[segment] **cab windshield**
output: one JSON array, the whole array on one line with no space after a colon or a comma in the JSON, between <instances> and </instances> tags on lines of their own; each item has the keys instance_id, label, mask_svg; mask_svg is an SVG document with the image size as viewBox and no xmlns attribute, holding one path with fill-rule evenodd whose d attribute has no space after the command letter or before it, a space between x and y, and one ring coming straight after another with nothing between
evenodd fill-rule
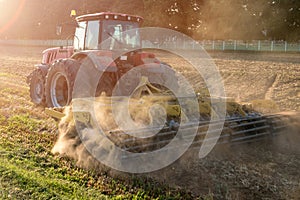
<instances>
[{"instance_id":1,"label":"cab windshield","mask_svg":"<svg viewBox=\"0 0 300 200\"><path fill-rule=\"evenodd\" d=\"M138 27L138 23L114 20L104 20L103 23L102 40L101 49L110 50L127 49L131 49L138 48L141 46L140 41L141 43L140 39Z\"/></svg>"}]
</instances>

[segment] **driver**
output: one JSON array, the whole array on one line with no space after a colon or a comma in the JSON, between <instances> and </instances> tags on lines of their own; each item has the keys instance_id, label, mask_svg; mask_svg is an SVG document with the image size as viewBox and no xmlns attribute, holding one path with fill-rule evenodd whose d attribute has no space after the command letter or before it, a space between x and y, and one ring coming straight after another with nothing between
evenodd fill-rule
<instances>
[{"instance_id":1,"label":"driver","mask_svg":"<svg viewBox=\"0 0 300 200\"><path fill-rule=\"evenodd\" d=\"M113 26L109 26L111 27L108 27L107 31L106 31L110 37L113 37L115 32L115 27Z\"/></svg>"},{"instance_id":2,"label":"driver","mask_svg":"<svg viewBox=\"0 0 300 200\"><path fill-rule=\"evenodd\" d=\"M111 50L114 49L115 41L114 37L115 31L115 27L113 26L109 26L105 28L103 36L102 48L103 49Z\"/></svg>"}]
</instances>

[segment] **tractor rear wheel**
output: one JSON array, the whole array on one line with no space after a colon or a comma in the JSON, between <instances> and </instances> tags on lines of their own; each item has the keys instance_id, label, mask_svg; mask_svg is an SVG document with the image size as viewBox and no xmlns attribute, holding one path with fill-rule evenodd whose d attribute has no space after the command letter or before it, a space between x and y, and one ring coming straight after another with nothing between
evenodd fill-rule
<instances>
[{"instance_id":1,"label":"tractor rear wheel","mask_svg":"<svg viewBox=\"0 0 300 200\"><path fill-rule=\"evenodd\" d=\"M31 100L34 104L44 106L45 104L45 77L43 74L41 69L35 69L30 75L29 85L30 89L30 94Z\"/></svg>"},{"instance_id":2,"label":"tractor rear wheel","mask_svg":"<svg viewBox=\"0 0 300 200\"><path fill-rule=\"evenodd\" d=\"M114 80L116 79L115 77L116 75L112 72L104 72L98 83L97 87L96 94L95 96L99 96L103 94L103 93L107 96L112 96L113 91L114 87L116 81Z\"/></svg>"},{"instance_id":3,"label":"tractor rear wheel","mask_svg":"<svg viewBox=\"0 0 300 200\"><path fill-rule=\"evenodd\" d=\"M75 60L69 59L65 60L61 60L54 64L50 69L46 78L45 91L46 98L46 102L48 107L62 107L70 104L72 97L73 87L77 72L80 66L80 63Z\"/></svg>"}]
</instances>

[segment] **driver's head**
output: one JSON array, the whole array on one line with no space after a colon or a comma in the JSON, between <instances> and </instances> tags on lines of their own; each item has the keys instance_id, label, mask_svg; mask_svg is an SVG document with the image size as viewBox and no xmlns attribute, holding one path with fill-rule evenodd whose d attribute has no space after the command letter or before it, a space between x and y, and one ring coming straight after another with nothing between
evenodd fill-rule
<instances>
[{"instance_id":1,"label":"driver's head","mask_svg":"<svg viewBox=\"0 0 300 200\"><path fill-rule=\"evenodd\" d=\"M115 28L112 26L110 26L107 31L108 31L109 34L113 35L115 31Z\"/></svg>"}]
</instances>

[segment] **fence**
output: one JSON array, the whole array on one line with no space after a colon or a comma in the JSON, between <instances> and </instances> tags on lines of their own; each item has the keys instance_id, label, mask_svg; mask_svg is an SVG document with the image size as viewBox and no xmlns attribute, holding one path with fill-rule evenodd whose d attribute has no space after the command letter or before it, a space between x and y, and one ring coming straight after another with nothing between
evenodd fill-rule
<instances>
[{"instance_id":1,"label":"fence","mask_svg":"<svg viewBox=\"0 0 300 200\"><path fill-rule=\"evenodd\" d=\"M206 50L213 51L256 51L279 52L300 52L300 43L289 43L285 41L251 41L229 40L225 41L219 40L207 40L203 41L194 42L182 41L168 41L156 44L154 44L148 41L143 41L143 47L152 48L161 48L159 47L170 49L182 49L191 50L199 48L199 44L201 46Z\"/></svg>"},{"instance_id":2,"label":"fence","mask_svg":"<svg viewBox=\"0 0 300 200\"><path fill-rule=\"evenodd\" d=\"M300 43L290 43L283 41L251 41L229 40L225 41L219 40L206 40L204 41L193 42L187 41L166 41L157 43L153 43L149 41L143 41L142 43L144 48L159 48L176 49L191 50L199 48L200 44L205 50L212 51L257 51L280 52L300 52ZM0 45L7 45L30 46L40 46L44 47L65 46L72 45L72 40L0 40Z\"/></svg>"},{"instance_id":3,"label":"fence","mask_svg":"<svg viewBox=\"0 0 300 200\"><path fill-rule=\"evenodd\" d=\"M0 40L0 45L8 45L25 46L36 46L47 47L64 46L68 46L73 45L73 41L71 40Z\"/></svg>"}]
</instances>

